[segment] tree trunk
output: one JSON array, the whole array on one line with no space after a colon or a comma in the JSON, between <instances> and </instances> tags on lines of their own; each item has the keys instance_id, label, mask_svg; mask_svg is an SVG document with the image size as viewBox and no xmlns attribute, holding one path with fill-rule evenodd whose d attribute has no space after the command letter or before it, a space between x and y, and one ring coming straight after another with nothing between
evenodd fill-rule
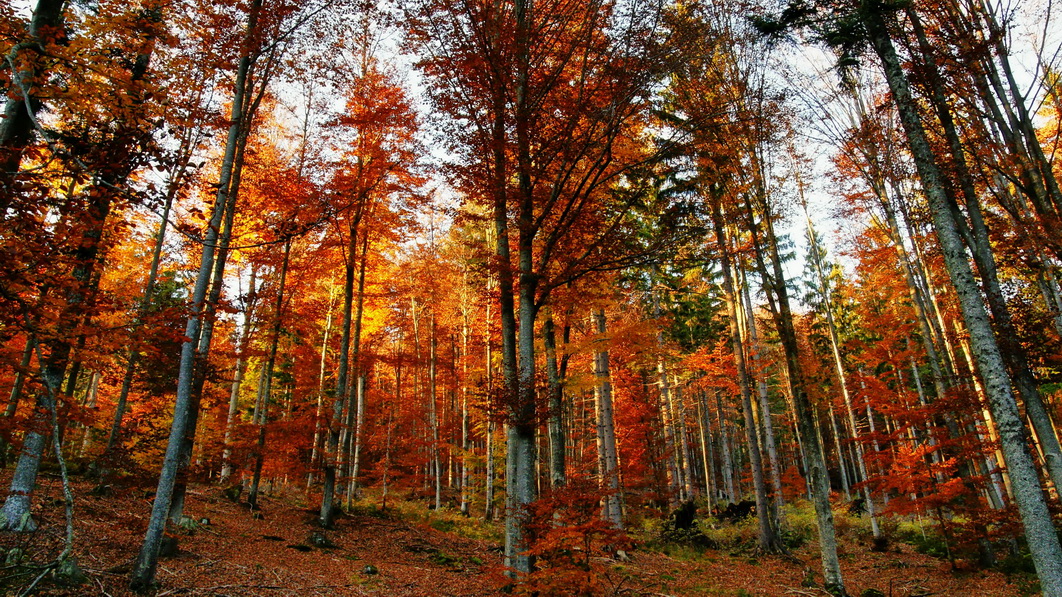
<instances>
[{"instance_id":1,"label":"tree trunk","mask_svg":"<svg viewBox=\"0 0 1062 597\"><path fill-rule=\"evenodd\" d=\"M343 292L344 297L338 370L331 416L326 435L327 446L323 455L323 490L318 522L325 528L331 528L334 516L336 480L340 447L340 437L344 408L347 398L351 337L353 317L355 269L353 258L357 246L356 225L350 227L350 237L348 245Z\"/></svg>"},{"instance_id":2,"label":"tree trunk","mask_svg":"<svg viewBox=\"0 0 1062 597\"><path fill-rule=\"evenodd\" d=\"M370 246L368 229L362 233L355 312L353 322L353 330L351 339L352 349L351 357L354 383L358 383L363 375L361 368L361 340L364 310L365 287L367 264L367 253ZM348 415L345 427L346 437L343 450L347 457L347 473L349 477L346 498L348 506L356 491L357 483L357 472L353 470L354 453L360 454L360 444L358 444L361 417L363 417L364 394L355 394L356 402L352 404L347 403ZM371 215L371 206L362 210ZM351 447L352 431L353 428L353 448ZM351 237L355 238L352 230ZM352 253L351 260L355 259ZM363 218L359 216L359 222Z\"/></svg>"},{"instance_id":3,"label":"tree trunk","mask_svg":"<svg viewBox=\"0 0 1062 597\"><path fill-rule=\"evenodd\" d=\"M1026 408L1028 418L1044 453L1046 468L1056 491L1062 491L1062 449L1052 421L1039 392L1039 383L1029 365L1027 353L1020 341L1000 285L997 268L981 208L961 143L935 63L935 53L926 38L916 11L909 7L906 11L915 27L928 75L927 79L931 99L943 130L953 159L953 165L967 208L968 224L959 211L954 197L949 198L950 211L962 238L970 249L981 277L982 285L992 317L992 322L1002 354ZM1038 149L1039 142L1034 133L1027 141ZM1019 110L1024 110L1024 100L1016 95ZM1049 167L1045 181L1054 181ZM949 195L950 185L941 188ZM1028 121L1027 114L1023 113L1023 123Z\"/></svg>"},{"instance_id":4,"label":"tree trunk","mask_svg":"<svg viewBox=\"0 0 1062 597\"><path fill-rule=\"evenodd\" d=\"M7 57L9 63L3 66L7 69L11 63L21 66L11 74L10 85L5 96L4 116L0 121L0 219L5 218L11 199L17 196L15 181L19 172L24 151L34 138L34 127L31 115L36 115L42 105L40 98L26 92L34 87L37 81L47 74L42 63L46 54L45 46L63 38L65 0L38 0L28 27L25 39L13 46ZM26 57L26 53L32 53L34 57Z\"/></svg>"},{"instance_id":5,"label":"tree trunk","mask_svg":"<svg viewBox=\"0 0 1062 597\"><path fill-rule=\"evenodd\" d=\"M803 185L800 186L801 201L804 206L808 235L811 245L811 261L814 268L818 284L816 290L823 301L834 368L845 405L849 426L851 430L856 462L863 484L862 491L874 538L881 538L881 533L876 514L876 509L870 487L863 446L858 436L858 428L854 408L849 390L847 377L841 357L839 335L833 312L832 294L829 287L817 236L807 211L806 203L803 196Z\"/></svg>"},{"instance_id":6,"label":"tree trunk","mask_svg":"<svg viewBox=\"0 0 1062 597\"><path fill-rule=\"evenodd\" d=\"M226 420L222 454L223 466L220 475L220 484L226 484L232 473L231 450L232 433L238 412L239 402L239 396L245 372L246 364L243 358L249 344L252 328L251 318L257 297L256 280L257 269L252 267L249 285L249 289L244 308L244 319L237 344L237 352Z\"/></svg>"},{"instance_id":7,"label":"tree trunk","mask_svg":"<svg viewBox=\"0 0 1062 597\"><path fill-rule=\"evenodd\" d=\"M764 430L764 438L770 466L772 490L774 494L772 504L774 515L774 520L780 525L784 523L781 511L785 501L781 477L782 468L777 449L767 385L764 374L757 378L758 397L760 404L761 420ZM757 332L755 313L752 306L748 283L742 283L741 300L738 304L743 306L744 315L749 335L749 340L752 347L752 360L757 371L763 371L760 354L761 348Z\"/></svg>"},{"instance_id":8,"label":"tree trunk","mask_svg":"<svg viewBox=\"0 0 1062 597\"><path fill-rule=\"evenodd\" d=\"M320 355L320 360L315 418L314 432L310 463L310 471L307 477L307 491L312 486L314 477L314 467L319 461L323 438L321 424L323 413L329 336L331 332L335 299L334 284L330 283L329 290L329 301L325 327L323 334Z\"/></svg>"},{"instance_id":9,"label":"tree trunk","mask_svg":"<svg viewBox=\"0 0 1062 597\"><path fill-rule=\"evenodd\" d=\"M731 455L730 442L728 430L727 420L724 414L721 391L716 391L716 401L717 415L719 423L723 479L727 502L734 503L738 498L735 491L733 461Z\"/></svg>"},{"instance_id":10,"label":"tree trunk","mask_svg":"<svg viewBox=\"0 0 1062 597\"><path fill-rule=\"evenodd\" d=\"M245 50L238 69L229 130L213 212L205 236L200 266L191 298L192 310L186 326L185 337L189 339L182 344L178 382L178 389L173 421L147 532L131 576L131 588L135 591L148 591L153 585L159 550L177 476L181 445L188 431L191 405L196 342L200 334L202 319L206 311L205 303L221 226L224 219L237 148L244 126L244 101L247 76L251 63L251 56ZM246 31L247 40L254 35L262 0L252 0Z\"/></svg>"},{"instance_id":11,"label":"tree trunk","mask_svg":"<svg viewBox=\"0 0 1062 597\"><path fill-rule=\"evenodd\" d=\"M160 262L173 202L179 189L180 181L183 177L180 173L186 167L191 156L191 148L187 146L187 136L183 136L179 153L184 157L178 167L182 170L171 172L170 179L155 241L149 273L132 330L134 334L139 330L142 319L151 303L157 281ZM102 459L106 460L115 448L120 433L129 394L135 374L139 353L135 348L130 348L127 359L126 368L105 450Z\"/></svg>"},{"instance_id":12,"label":"tree trunk","mask_svg":"<svg viewBox=\"0 0 1062 597\"><path fill-rule=\"evenodd\" d=\"M30 370L36 339L32 333L27 338L23 353L9 396L9 400L2 415L6 419L10 419L16 414L21 398L26 377ZM8 459L9 443L0 435L0 468L6 467Z\"/></svg>"},{"instance_id":13,"label":"tree trunk","mask_svg":"<svg viewBox=\"0 0 1062 597\"><path fill-rule=\"evenodd\" d=\"M1027 438L1011 388L1010 380L963 246L961 237L952 218L943 189L943 181L927 139L904 73L882 16L870 11L865 22L870 41L880 60L901 119L930 208L947 269L961 307L975 357L985 382L986 393L999 430L1002 448L1033 560L1045 595L1062 596L1062 550L1043 496L1034 464L1026 443Z\"/></svg>"},{"instance_id":14,"label":"tree trunk","mask_svg":"<svg viewBox=\"0 0 1062 597\"><path fill-rule=\"evenodd\" d=\"M622 529L621 493L613 411L612 391L610 379L607 340L604 335L607 333L605 313L603 307L594 311L594 318L598 335L599 349L595 351L594 370L597 381L595 388L599 450L599 479L605 494L603 501L603 517L613 528Z\"/></svg>"},{"instance_id":15,"label":"tree trunk","mask_svg":"<svg viewBox=\"0 0 1062 597\"><path fill-rule=\"evenodd\" d=\"M762 224L767 237L766 248L761 244L759 229L752 220L753 211L748 203L746 211L758 265L771 309L783 348L785 367L798 429L803 440L807 479L816 515L820 550L826 590L841 595L846 594L837 553L836 535L829 498L830 491L828 473L815 423L814 411L806 392L803 371L800 365L798 344L776 237L766 199L761 189L756 197L764 214ZM771 265L770 276L763 256L764 250L769 253Z\"/></svg>"},{"instance_id":16,"label":"tree trunk","mask_svg":"<svg viewBox=\"0 0 1062 597\"><path fill-rule=\"evenodd\" d=\"M558 489L566 483L566 439L563 419L564 409L564 390L557 357L555 324L550 310L543 326L543 335L546 358L546 367L549 397L549 415L548 424L550 464L550 474L551 488Z\"/></svg>"},{"instance_id":17,"label":"tree trunk","mask_svg":"<svg viewBox=\"0 0 1062 597\"><path fill-rule=\"evenodd\" d=\"M284 295L290 260L292 241L290 237L285 240L283 262L280 270L276 302L274 306L274 321L267 358L264 367L263 386L259 388L259 395L252 421L259 426L258 438L254 454L254 470L248 496L248 502L253 510L257 508L259 487L264 458L269 405L272 395L272 383L281 332L283 328Z\"/></svg>"},{"instance_id":18,"label":"tree trunk","mask_svg":"<svg viewBox=\"0 0 1062 597\"><path fill-rule=\"evenodd\" d=\"M438 349L434 305L431 309L429 320L430 336L429 343L429 421L431 436L430 464L434 474L434 503L436 511L441 508L442 473L441 469L440 450L439 416L437 402L437 359Z\"/></svg>"},{"instance_id":19,"label":"tree trunk","mask_svg":"<svg viewBox=\"0 0 1062 597\"><path fill-rule=\"evenodd\" d=\"M751 383L745 356L745 344L739 321L737 303L740 299L735 290L733 278L733 265L730 253L730 244L725 232L723 214L719 201L713 201L713 222L723 275L723 287L731 338L731 348L737 372L745 424L746 442L748 448L753 479L757 516L759 527L759 547L766 552L778 552L781 547L776 531L776 526L770 518L771 511L765 483L757 427L753 413L751 393Z\"/></svg>"}]
</instances>

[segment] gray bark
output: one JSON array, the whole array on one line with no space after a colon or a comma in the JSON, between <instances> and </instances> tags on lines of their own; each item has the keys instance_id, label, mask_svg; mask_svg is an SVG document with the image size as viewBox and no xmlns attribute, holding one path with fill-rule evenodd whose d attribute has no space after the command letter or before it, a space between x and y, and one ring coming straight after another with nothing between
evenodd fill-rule
<instances>
[{"instance_id":1,"label":"gray bark","mask_svg":"<svg viewBox=\"0 0 1062 597\"><path fill-rule=\"evenodd\" d=\"M323 414L326 376L327 370L328 340L331 332L334 306L335 302L334 285L330 284L329 297L329 302L324 331L322 336L315 417L314 437L310 461L311 469L307 477L307 490L312 486L314 478L313 467L318 464L323 440L321 423ZM230 402L230 412L232 412L232 407Z\"/></svg>"},{"instance_id":2,"label":"gray bark","mask_svg":"<svg viewBox=\"0 0 1062 597\"><path fill-rule=\"evenodd\" d=\"M182 444L188 431L192 398L194 366L196 359L196 342L200 334L203 315L207 312L205 304L221 227L225 214L238 144L244 125L244 102L247 75L252 59L245 53L238 68L230 124L213 211L204 240L200 266L191 298L192 310L186 325L185 335L188 339L182 345L179 368L178 389L173 421L147 532L132 573L130 586L135 591L148 591L153 586L159 551L177 475ZM258 13L262 0L253 0L246 30L249 36L256 30Z\"/></svg>"},{"instance_id":3,"label":"gray bark","mask_svg":"<svg viewBox=\"0 0 1062 597\"><path fill-rule=\"evenodd\" d=\"M603 307L594 311L594 318L597 332L601 337L596 341L602 345L595 351L594 362L594 371L597 382L595 388L597 418L599 463L599 480L605 492L603 500L603 518L617 529L623 529L618 461L614 421L612 393L609 368L609 360L607 348L607 339L603 336L607 333L605 313Z\"/></svg>"},{"instance_id":4,"label":"gray bark","mask_svg":"<svg viewBox=\"0 0 1062 597\"><path fill-rule=\"evenodd\" d=\"M723 478L727 501L732 503L737 501L738 497L735 490L733 462L731 455L730 443L727 420L725 416L722 403L721 392L717 390L716 395L716 405L719 424Z\"/></svg>"},{"instance_id":5,"label":"gray bark","mask_svg":"<svg viewBox=\"0 0 1062 597\"><path fill-rule=\"evenodd\" d=\"M779 551L781 547L776 532L776 526L771 519L771 508L768 500L759 440L752 404L752 384L747 366L745 351L745 342L739 320L739 310L737 304L740 299L735 289L730 244L725 231L723 213L719 201L713 201L713 221L723 276L723 287L731 338L731 348L738 375L738 384L741 394L741 402L745 425L746 444L748 448L753 479L757 518L759 527L759 546L763 551L772 552Z\"/></svg>"},{"instance_id":6,"label":"gray bark","mask_svg":"<svg viewBox=\"0 0 1062 597\"><path fill-rule=\"evenodd\" d=\"M252 324L251 319L257 296L256 281L256 269L252 267L249 285L249 289L244 310L244 319L237 343L237 351L232 384L230 388L230 396L226 420L222 454L223 466L220 475L220 482L225 485L233 472L231 460L231 447L232 433L238 412L239 402L239 396L244 377L246 365L243 356L247 349L252 331Z\"/></svg>"},{"instance_id":7,"label":"gray bark","mask_svg":"<svg viewBox=\"0 0 1062 597\"><path fill-rule=\"evenodd\" d=\"M566 439L563 421L564 405L564 390L557 356L555 324L551 312L543 324L543 335L546 358L546 368L550 403L548 425L550 463L550 474L551 488L556 489L564 485L566 481Z\"/></svg>"},{"instance_id":8,"label":"gray bark","mask_svg":"<svg viewBox=\"0 0 1062 597\"><path fill-rule=\"evenodd\" d=\"M950 186L941 187L947 196L951 214L964 241L970 249L981 278L983 288L992 317L991 322L996 332L1002 355L1026 408L1027 415L1043 453L1048 473L1056 490L1062 489L1062 449L1053 423L1039 392L1039 383L1029 365L1027 352L1019 340L1008 305L1001 290L996 262L992 252L988 232L960 139L940 79L933 50L925 35L916 12L908 7L907 12L918 36L920 48L924 55L930 97L945 135L953 161L953 165L967 209L968 225L958 208L955 198L950 196ZM1024 112L1024 99L1019 95L1015 97L1022 123L1029 123L1028 114ZM1033 133L1027 141L1035 152L1041 146ZM1055 180L1047 167L1046 182ZM1032 128L1023 124L1023 133Z\"/></svg>"},{"instance_id":9,"label":"gray bark","mask_svg":"<svg viewBox=\"0 0 1062 597\"><path fill-rule=\"evenodd\" d=\"M812 501L816 514L820 552L826 589L837 594L846 594L837 552L836 533L829 498L830 489L827 469L815 423L814 411L806 392L803 372L799 360L799 349L777 242L766 197L761 190L756 197L764 214L762 225L767 238L766 246L762 243L758 226L752 220L751 204L746 211L758 265L771 309L783 348L785 367L796 420L804 446L805 468ZM771 266L770 275L763 255L764 251L769 253Z\"/></svg>"},{"instance_id":10,"label":"gray bark","mask_svg":"<svg viewBox=\"0 0 1062 597\"><path fill-rule=\"evenodd\" d=\"M816 234L806 207L803 196L803 188L801 185L800 192L805 212L807 229L811 244L811 261L814 268L818 283L817 291L823 301L834 368L845 405L849 426L851 430L856 463L863 482L862 491L868 515L870 519L873 537L879 538L881 533L876 514L876 508L870 487L863 446L858 436L858 428L854 408L849 390L847 377L841 355L838 329L833 313L833 302Z\"/></svg>"},{"instance_id":11,"label":"gray bark","mask_svg":"<svg viewBox=\"0 0 1062 597\"><path fill-rule=\"evenodd\" d=\"M434 502L436 511L441 508L442 474L440 456L440 442L437 388L437 356L438 350L434 306L433 306L429 317L430 334L429 345L429 422L431 437L430 463L434 478Z\"/></svg>"},{"instance_id":12,"label":"gray bark","mask_svg":"<svg viewBox=\"0 0 1062 597\"><path fill-rule=\"evenodd\" d=\"M869 11L865 23L870 41L880 61L898 110L932 214L941 250L969 332L973 351L984 381L987 397L999 430L1001 445L1032 557L1045 595L1062 596L1062 549L1046 505L1032 457L1027 448L1027 438L1011 388L1011 383L959 233L951 214L943 188L943 180L930 147L904 72L882 16L874 11Z\"/></svg>"},{"instance_id":13,"label":"gray bark","mask_svg":"<svg viewBox=\"0 0 1062 597\"><path fill-rule=\"evenodd\" d=\"M774 512L774 519L779 525L784 522L781 515L781 510L785 503L783 488L781 478L782 467L778 454L772 418L769 395L765 376L760 375L757 379L757 388L760 405L761 421L764 431L764 442L770 466L770 476L773 493L772 505ZM752 359L757 371L762 370L760 353L761 349L757 331L755 313L752 305L748 284L744 283L740 294L743 301L738 303L742 307L752 349Z\"/></svg>"},{"instance_id":14,"label":"gray bark","mask_svg":"<svg viewBox=\"0 0 1062 597\"><path fill-rule=\"evenodd\" d=\"M248 497L248 502L252 509L257 507L258 494L265 452L269 404L272 398L272 384L276 360L283 323L285 294L285 289L290 261L292 238L287 238L284 245L284 255L279 277L277 296L274 308L274 319L269 348L264 366L262 385L259 389L258 398L252 420L259 428L258 437L254 454L254 469Z\"/></svg>"}]
</instances>

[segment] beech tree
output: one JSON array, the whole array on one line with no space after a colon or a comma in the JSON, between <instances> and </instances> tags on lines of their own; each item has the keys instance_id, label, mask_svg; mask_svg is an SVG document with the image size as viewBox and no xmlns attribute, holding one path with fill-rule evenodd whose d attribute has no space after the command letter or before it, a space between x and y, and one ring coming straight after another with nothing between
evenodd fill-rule
<instances>
[{"instance_id":1,"label":"beech tree","mask_svg":"<svg viewBox=\"0 0 1062 597\"><path fill-rule=\"evenodd\" d=\"M425 58L420 65L434 82L432 97L436 107L460 125L453 132L453 148L461 160L452 168L454 179L468 185L493 212L508 428L506 563L516 576L528 574L533 566L521 528L525 509L535 498L535 331L537 316L553 289L589 271L608 267L617 260L605 250L618 241L628 210L621 207L611 217L596 221L590 213L632 166L644 161L637 136L651 85L659 73L655 7L649 3L630 4L553 2L535 3L519 0L512 3L462 2L420 2L411 14L411 39ZM571 230L589 223L594 232L575 241ZM564 250L575 251L575 259L558 260ZM576 250L573 241L587 248Z\"/></svg>"}]
</instances>

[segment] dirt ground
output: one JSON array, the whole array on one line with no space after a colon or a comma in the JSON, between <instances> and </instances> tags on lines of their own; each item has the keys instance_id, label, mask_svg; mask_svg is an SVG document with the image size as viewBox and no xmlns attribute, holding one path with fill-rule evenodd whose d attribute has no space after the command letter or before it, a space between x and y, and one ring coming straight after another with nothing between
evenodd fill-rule
<instances>
[{"instance_id":1,"label":"dirt ground","mask_svg":"<svg viewBox=\"0 0 1062 597\"><path fill-rule=\"evenodd\" d=\"M260 514L225 498L218 487L198 485L191 487L186 514L198 521L205 518L210 522L180 536L177 556L159 560L157 595L293 595L475 596L501 594L501 546L495 541L463 538L425 524L378 516L340 516L334 529L322 531L314 525L314 512L293 495L263 497ZM808 570L820 570L815 544L796 550L791 558L710 550L702 554L686 551L672 557L647 549L636 549L628 562L602 561L604 594L649 596L676 595L825 595L823 590L802 586ZM35 588L38 595L128 595L128 575L145 531L151 504L150 491L135 487L118 487L94 496L92 482L74 479L77 561L90 580L78 588L60 588L46 579ZM951 572L948 563L915 552L906 544L885 553L875 553L858 544L842 544L842 565L849 591L855 596L872 587L891 597L936 596L1018 596L1025 588L994 571ZM36 565L50 561L61 549L65 525L58 477L43 476L34 503L40 530L32 534L0 533L0 546L6 551L18 545ZM0 571L8 594L17 594L38 575L39 568L4 566ZM311 533L320 532L334 547L312 546Z\"/></svg>"}]
</instances>

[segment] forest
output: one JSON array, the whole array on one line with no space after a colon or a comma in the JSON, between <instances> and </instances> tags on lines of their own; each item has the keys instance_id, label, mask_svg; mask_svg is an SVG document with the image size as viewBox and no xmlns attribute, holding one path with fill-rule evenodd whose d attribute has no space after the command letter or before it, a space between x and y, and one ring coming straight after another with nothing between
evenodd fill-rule
<instances>
[{"instance_id":1,"label":"forest","mask_svg":"<svg viewBox=\"0 0 1062 597\"><path fill-rule=\"evenodd\" d=\"M1035 595L1062 597L1062 449L1056 424L1062 416L1062 34L1050 0L21 0L0 4L0 352L0 588L8 594L393 595Z\"/></svg>"}]
</instances>

